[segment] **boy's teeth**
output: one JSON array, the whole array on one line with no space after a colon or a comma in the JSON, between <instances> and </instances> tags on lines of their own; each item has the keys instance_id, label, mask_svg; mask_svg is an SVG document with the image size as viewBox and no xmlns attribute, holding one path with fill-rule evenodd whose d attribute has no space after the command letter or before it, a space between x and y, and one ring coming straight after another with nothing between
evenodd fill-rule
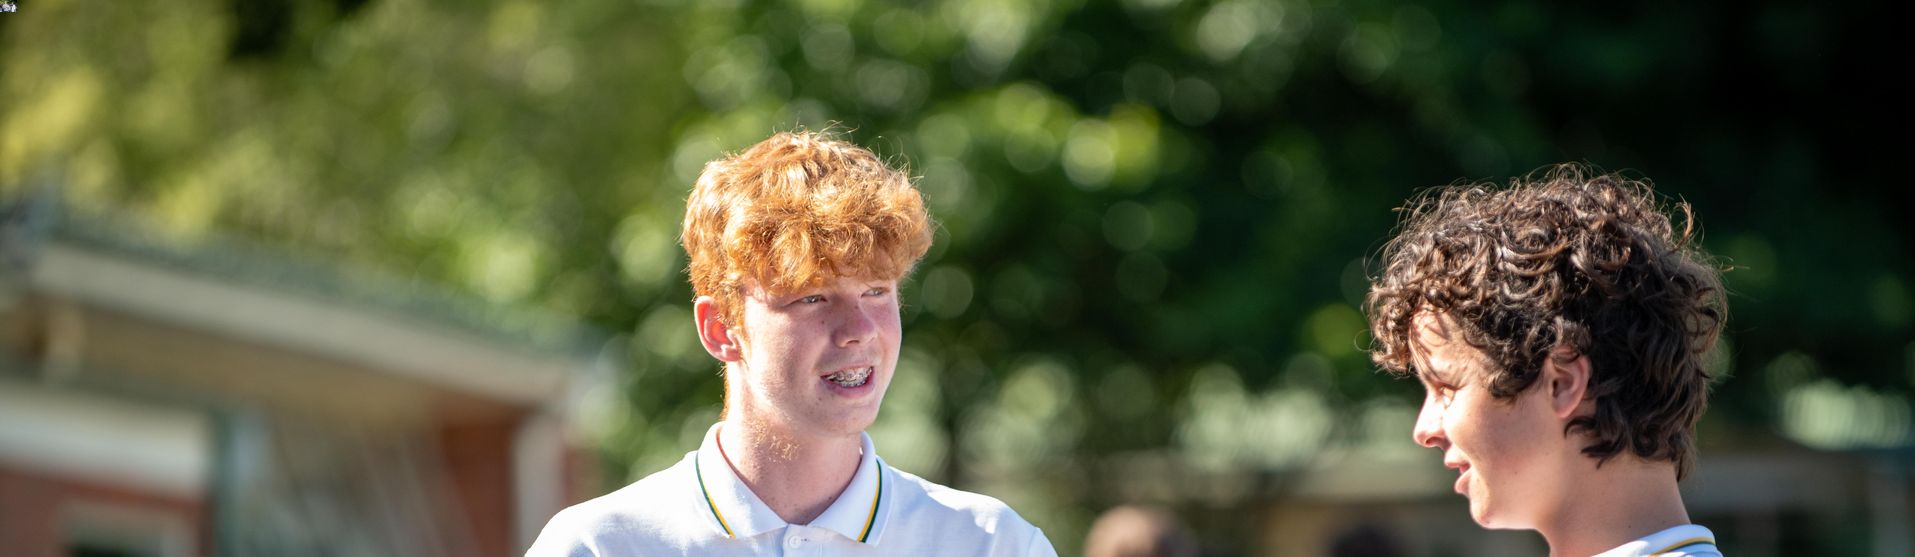
<instances>
[{"instance_id":1,"label":"boy's teeth","mask_svg":"<svg viewBox=\"0 0 1915 557\"><path fill-rule=\"evenodd\" d=\"M863 385L869 379L871 368L867 367L841 371L827 377L827 380L831 381L845 387L855 387Z\"/></svg>"}]
</instances>

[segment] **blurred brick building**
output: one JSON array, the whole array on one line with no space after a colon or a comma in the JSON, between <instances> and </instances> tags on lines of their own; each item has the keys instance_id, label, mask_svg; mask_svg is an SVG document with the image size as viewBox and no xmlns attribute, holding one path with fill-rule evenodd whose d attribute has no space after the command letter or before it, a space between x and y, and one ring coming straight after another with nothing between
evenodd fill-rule
<instances>
[{"instance_id":1,"label":"blurred brick building","mask_svg":"<svg viewBox=\"0 0 1915 557\"><path fill-rule=\"evenodd\" d=\"M570 403L606 377L601 338L567 321L509 311L401 281L371 279L217 240L162 243L127 226L64 216L58 206L30 201L6 206L0 237L0 552L11 557L179 557L221 555L496 556L519 555L553 511L593 490L591 460L565 440Z\"/></svg>"}]
</instances>

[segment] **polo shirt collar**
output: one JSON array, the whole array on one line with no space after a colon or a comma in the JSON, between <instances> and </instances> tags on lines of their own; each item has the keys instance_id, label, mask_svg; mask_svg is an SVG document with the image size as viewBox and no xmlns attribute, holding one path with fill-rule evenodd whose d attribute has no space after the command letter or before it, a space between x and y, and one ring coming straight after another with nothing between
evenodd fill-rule
<instances>
[{"instance_id":1,"label":"polo shirt collar","mask_svg":"<svg viewBox=\"0 0 1915 557\"><path fill-rule=\"evenodd\" d=\"M1715 538L1712 532L1704 526L1688 524L1670 528L1628 543L1601 554L1596 557L1645 557L1659 555L1687 547L1701 545L1714 545Z\"/></svg>"},{"instance_id":2,"label":"polo shirt collar","mask_svg":"<svg viewBox=\"0 0 1915 557\"><path fill-rule=\"evenodd\" d=\"M838 497L810 526L835 531L853 541L875 544L879 539L887 509L886 502L895 487L886 476L883 461L877 457L874 445L869 435L861 433L861 457L858 469L850 483Z\"/></svg>"},{"instance_id":3,"label":"polo shirt collar","mask_svg":"<svg viewBox=\"0 0 1915 557\"><path fill-rule=\"evenodd\" d=\"M699 511L708 516L708 523L722 535L732 538L746 538L789 526L752 492L730 467L718 445L718 433L722 423L709 429L695 457L695 471L702 498ZM850 483L838 497L810 526L835 532L853 541L876 544L879 540L888 514L893 481L885 472L886 466L877 457L874 445L868 434L861 434L861 456L859 466Z\"/></svg>"}]
</instances>

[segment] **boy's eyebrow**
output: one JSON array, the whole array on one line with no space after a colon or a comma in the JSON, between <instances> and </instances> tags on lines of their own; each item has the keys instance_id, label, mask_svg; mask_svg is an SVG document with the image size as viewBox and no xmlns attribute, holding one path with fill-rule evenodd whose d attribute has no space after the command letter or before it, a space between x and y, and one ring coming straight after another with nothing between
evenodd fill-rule
<instances>
[{"instance_id":1,"label":"boy's eyebrow","mask_svg":"<svg viewBox=\"0 0 1915 557\"><path fill-rule=\"evenodd\" d=\"M1460 383L1455 380L1456 370L1452 369L1443 371L1432 369L1435 366L1427 365L1420 365L1412 364L1412 370L1420 380L1426 383L1432 383L1444 386L1456 386Z\"/></svg>"}]
</instances>

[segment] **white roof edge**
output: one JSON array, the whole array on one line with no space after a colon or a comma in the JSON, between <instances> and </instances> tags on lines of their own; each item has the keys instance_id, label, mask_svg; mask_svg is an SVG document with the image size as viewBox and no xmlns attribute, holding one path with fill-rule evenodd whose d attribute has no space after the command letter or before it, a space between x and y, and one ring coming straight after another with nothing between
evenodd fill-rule
<instances>
[{"instance_id":1,"label":"white roof edge","mask_svg":"<svg viewBox=\"0 0 1915 557\"><path fill-rule=\"evenodd\" d=\"M372 309L331 302L308 295L224 281L212 277L141 263L56 241L43 246L30 270L30 288L103 308L191 327L232 338L299 350L494 399L537 406L563 400L569 372L592 365L589 360L508 347L479 335Z\"/></svg>"},{"instance_id":2,"label":"white roof edge","mask_svg":"<svg viewBox=\"0 0 1915 557\"><path fill-rule=\"evenodd\" d=\"M0 381L0 463L28 468L49 475L152 490L169 496L193 499L203 497L211 474L214 449L213 417L201 411L10 381Z\"/></svg>"}]
</instances>

